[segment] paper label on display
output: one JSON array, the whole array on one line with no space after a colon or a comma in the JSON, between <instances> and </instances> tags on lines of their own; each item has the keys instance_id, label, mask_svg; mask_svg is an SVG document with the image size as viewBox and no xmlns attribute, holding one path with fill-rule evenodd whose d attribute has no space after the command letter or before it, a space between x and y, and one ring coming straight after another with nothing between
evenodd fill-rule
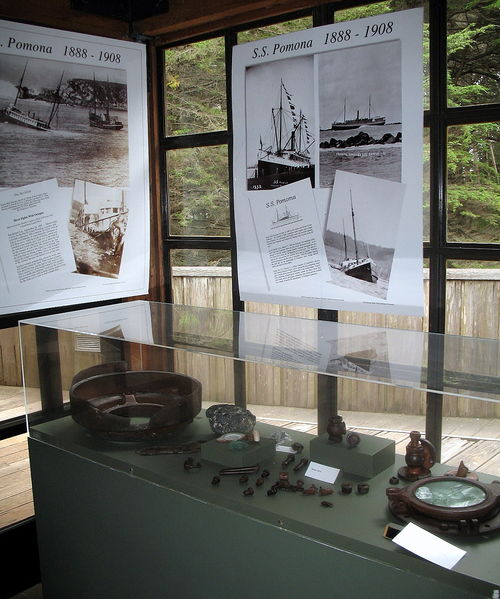
<instances>
[{"instance_id":1,"label":"paper label on display","mask_svg":"<svg viewBox=\"0 0 500 599\"><path fill-rule=\"evenodd\" d=\"M393 542L413 553L425 559L443 567L449 569L453 568L467 552L457 547L410 522L401 532L394 537Z\"/></svg>"},{"instance_id":2,"label":"paper label on display","mask_svg":"<svg viewBox=\"0 0 500 599\"><path fill-rule=\"evenodd\" d=\"M313 478L323 482L333 484L337 478L341 470L336 468L331 467L311 461L305 473L305 477Z\"/></svg>"}]
</instances>

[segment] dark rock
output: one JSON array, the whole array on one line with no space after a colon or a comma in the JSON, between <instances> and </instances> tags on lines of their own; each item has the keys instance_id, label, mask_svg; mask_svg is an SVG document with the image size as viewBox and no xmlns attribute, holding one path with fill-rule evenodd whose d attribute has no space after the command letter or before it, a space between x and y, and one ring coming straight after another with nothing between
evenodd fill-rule
<instances>
[{"instance_id":1,"label":"dark rock","mask_svg":"<svg viewBox=\"0 0 500 599\"><path fill-rule=\"evenodd\" d=\"M206 411L206 415L209 421L210 426L214 432L220 435L235 432L245 433L246 434L251 432L255 426L256 418L251 412L238 406L230 404L218 404L209 407Z\"/></svg>"}]
</instances>

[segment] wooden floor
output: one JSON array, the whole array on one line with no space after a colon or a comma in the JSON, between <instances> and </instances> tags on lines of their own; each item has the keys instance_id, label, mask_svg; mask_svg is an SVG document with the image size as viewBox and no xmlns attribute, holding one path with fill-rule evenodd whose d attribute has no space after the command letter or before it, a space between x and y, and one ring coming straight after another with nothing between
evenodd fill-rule
<instances>
[{"instance_id":1,"label":"wooden floor","mask_svg":"<svg viewBox=\"0 0 500 599\"><path fill-rule=\"evenodd\" d=\"M442 462L457 467L462 459L468 468L500 476L500 421L474 418L443 418ZM24 434L0 441L0 528L10 525L32 516L34 514L27 444L27 435ZM415 430L425 431L425 421L423 416L412 416L397 414L357 412L341 412L349 430L356 431L392 439L396 442L396 453L404 454L409 431ZM315 410L261 406L247 406L256 416L258 421L267 423L283 428L316 434ZM0 420L24 413L22 394L17 387L0 387ZM6 414L1 410L5 406Z\"/></svg>"}]
</instances>

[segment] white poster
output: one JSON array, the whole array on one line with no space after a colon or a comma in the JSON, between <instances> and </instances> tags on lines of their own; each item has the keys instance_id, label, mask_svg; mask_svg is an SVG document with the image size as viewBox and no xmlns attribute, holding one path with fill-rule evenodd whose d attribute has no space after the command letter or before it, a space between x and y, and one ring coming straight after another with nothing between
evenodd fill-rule
<instances>
[{"instance_id":1,"label":"white poster","mask_svg":"<svg viewBox=\"0 0 500 599\"><path fill-rule=\"evenodd\" d=\"M423 315L422 203L423 135L422 77L422 9L413 9L317 28L236 46L233 51L234 184L239 286L242 299L322 308L416 315ZM326 258L312 278L309 270L292 269L295 277L284 285L271 276L270 256L263 207L276 201L278 190L283 199L295 195L294 186L308 181L308 214L317 213L320 239L314 226L317 254ZM303 245L306 259L309 246Z\"/></svg>"},{"instance_id":2,"label":"white poster","mask_svg":"<svg viewBox=\"0 0 500 599\"><path fill-rule=\"evenodd\" d=\"M149 268L149 183L145 47L140 44L0 21L0 142L3 148L0 159L0 313L4 314L139 295L148 292Z\"/></svg>"}]
</instances>

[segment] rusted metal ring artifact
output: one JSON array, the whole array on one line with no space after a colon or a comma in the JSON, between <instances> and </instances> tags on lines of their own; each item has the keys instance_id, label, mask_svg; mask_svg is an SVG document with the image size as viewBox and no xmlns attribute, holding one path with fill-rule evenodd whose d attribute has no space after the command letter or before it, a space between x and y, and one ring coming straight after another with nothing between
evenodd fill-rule
<instances>
[{"instance_id":1,"label":"rusted metal ring artifact","mask_svg":"<svg viewBox=\"0 0 500 599\"><path fill-rule=\"evenodd\" d=\"M160 371L124 371L119 368L106 372L107 364L85 370L74 377L70 392L70 402L73 419L96 435L118 441L134 441L158 439L191 422L201 409L201 384L198 380L182 374Z\"/></svg>"}]
</instances>

